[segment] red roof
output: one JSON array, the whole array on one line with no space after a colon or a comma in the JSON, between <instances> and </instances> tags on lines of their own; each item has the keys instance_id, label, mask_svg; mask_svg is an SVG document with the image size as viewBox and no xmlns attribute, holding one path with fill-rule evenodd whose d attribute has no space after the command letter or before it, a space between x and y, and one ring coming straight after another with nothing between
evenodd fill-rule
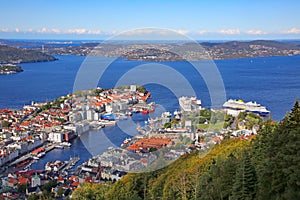
<instances>
[{"instance_id":1,"label":"red roof","mask_svg":"<svg viewBox=\"0 0 300 200\"><path fill-rule=\"evenodd\" d=\"M73 180L73 181L78 179L78 177L74 175L72 175L69 179L69 180Z\"/></svg>"},{"instance_id":2,"label":"red roof","mask_svg":"<svg viewBox=\"0 0 300 200\"><path fill-rule=\"evenodd\" d=\"M77 187L79 184L79 182L74 182L70 185Z\"/></svg>"},{"instance_id":3,"label":"red roof","mask_svg":"<svg viewBox=\"0 0 300 200\"><path fill-rule=\"evenodd\" d=\"M91 176L90 176L86 178L85 181L86 182L93 183L94 182Z\"/></svg>"},{"instance_id":4,"label":"red roof","mask_svg":"<svg viewBox=\"0 0 300 200\"><path fill-rule=\"evenodd\" d=\"M37 154L43 151L45 151L45 149L41 147L39 148L38 148L31 152L33 154Z\"/></svg>"},{"instance_id":5,"label":"red roof","mask_svg":"<svg viewBox=\"0 0 300 200\"><path fill-rule=\"evenodd\" d=\"M60 175L57 179L57 181L64 181L64 178L61 176Z\"/></svg>"},{"instance_id":6,"label":"red roof","mask_svg":"<svg viewBox=\"0 0 300 200\"><path fill-rule=\"evenodd\" d=\"M8 182L14 184L12 183L16 183L16 179L12 178L9 178Z\"/></svg>"},{"instance_id":7,"label":"red roof","mask_svg":"<svg viewBox=\"0 0 300 200\"><path fill-rule=\"evenodd\" d=\"M28 181L28 179L24 177L19 177L18 179L18 183L22 185L26 185Z\"/></svg>"}]
</instances>

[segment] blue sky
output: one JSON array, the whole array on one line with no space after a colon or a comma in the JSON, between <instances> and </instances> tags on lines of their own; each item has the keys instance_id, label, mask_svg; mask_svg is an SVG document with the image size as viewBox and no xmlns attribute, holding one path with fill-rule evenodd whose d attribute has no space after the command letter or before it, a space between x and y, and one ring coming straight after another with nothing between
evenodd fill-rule
<instances>
[{"instance_id":1,"label":"blue sky","mask_svg":"<svg viewBox=\"0 0 300 200\"><path fill-rule=\"evenodd\" d=\"M79 1L71 0L0 0L1 9L0 14L0 38L57 39L104 39L110 37L123 31L148 27L172 29L180 33L185 34L195 39L265 39L300 39L300 0L199 0L192 1L158 0L145 1L129 0L120 1L112 0L107 1L95 0L83 0Z\"/></svg>"}]
</instances>

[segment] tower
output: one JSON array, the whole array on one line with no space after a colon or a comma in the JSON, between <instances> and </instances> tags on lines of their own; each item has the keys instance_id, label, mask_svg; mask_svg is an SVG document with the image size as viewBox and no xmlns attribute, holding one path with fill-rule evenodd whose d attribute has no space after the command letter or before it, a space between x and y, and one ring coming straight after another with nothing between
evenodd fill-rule
<instances>
[{"instance_id":1,"label":"tower","mask_svg":"<svg viewBox=\"0 0 300 200\"><path fill-rule=\"evenodd\" d=\"M31 184L32 187L40 186L41 184L41 180L39 176L38 177L37 173L34 174L36 175L32 177Z\"/></svg>"}]
</instances>

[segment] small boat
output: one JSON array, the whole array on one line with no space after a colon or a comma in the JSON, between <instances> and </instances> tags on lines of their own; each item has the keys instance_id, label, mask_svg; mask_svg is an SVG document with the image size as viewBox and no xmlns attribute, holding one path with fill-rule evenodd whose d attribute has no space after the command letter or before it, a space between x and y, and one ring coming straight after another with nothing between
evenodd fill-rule
<instances>
[{"instance_id":1,"label":"small boat","mask_svg":"<svg viewBox=\"0 0 300 200\"><path fill-rule=\"evenodd\" d=\"M55 148L58 149L64 149L64 146L60 145L56 145Z\"/></svg>"},{"instance_id":2,"label":"small boat","mask_svg":"<svg viewBox=\"0 0 300 200\"><path fill-rule=\"evenodd\" d=\"M28 165L26 164L30 163L31 159L29 158L17 164L16 165L17 168L22 167L25 165Z\"/></svg>"},{"instance_id":3,"label":"small boat","mask_svg":"<svg viewBox=\"0 0 300 200\"><path fill-rule=\"evenodd\" d=\"M40 158L46 155L46 153L44 152L39 152L41 153L37 154L37 157Z\"/></svg>"},{"instance_id":4,"label":"small boat","mask_svg":"<svg viewBox=\"0 0 300 200\"><path fill-rule=\"evenodd\" d=\"M132 139L130 138L126 138L121 145L122 146L126 145L130 142L131 142Z\"/></svg>"},{"instance_id":5,"label":"small boat","mask_svg":"<svg viewBox=\"0 0 300 200\"><path fill-rule=\"evenodd\" d=\"M66 147L71 147L71 143L67 142L63 142L62 141L61 146Z\"/></svg>"},{"instance_id":6,"label":"small boat","mask_svg":"<svg viewBox=\"0 0 300 200\"><path fill-rule=\"evenodd\" d=\"M35 160L39 160L39 157L35 156L31 157Z\"/></svg>"},{"instance_id":7,"label":"small boat","mask_svg":"<svg viewBox=\"0 0 300 200\"><path fill-rule=\"evenodd\" d=\"M116 121L102 120L100 120L99 123L101 126L114 126L116 123Z\"/></svg>"},{"instance_id":8,"label":"small boat","mask_svg":"<svg viewBox=\"0 0 300 200\"><path fill-rule=\"evenodd\" d=\"M142 110L141 113L145 115L149 113L149 110Z\"/></svg>"},{"instance_id":9,"label":"small boat","mask_svg":"<svg viewBox=\"0 0 300 200\"><path fill-rule=\"evenodd\" d=\"M132 116L132 112L129 111L127 112L126 113L127 116Z\"/></svg>"}]
</instances>

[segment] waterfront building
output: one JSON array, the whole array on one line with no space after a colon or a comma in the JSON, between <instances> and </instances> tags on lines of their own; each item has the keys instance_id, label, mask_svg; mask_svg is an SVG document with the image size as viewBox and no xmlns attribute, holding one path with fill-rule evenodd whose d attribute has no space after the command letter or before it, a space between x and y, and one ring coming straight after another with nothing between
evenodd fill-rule
<instances>
[{"instance_id":1,"label":"waterfront building","mask_svg":"<svg viewBox=\"0 0 300 200\"><path fill-rule=\"evenodd\" d=\"M94 121L94 119L95 111L90 109L91 110L87 110L87 120L90 121Z\"/></svg>"},{"instance_id":2,"label":"waterfront building","mask_svg":"<svg viewBox=\"0 0 300 200\"><path fill-rule=\"evenodd\" d=\"M52 142L59 143L63 142L64 140L63 134L60 132L52 132L48 134L48 141Z\"/></svg>"},{"instance_id":3,"label":"waterfront building","mask_svg":"<svg viewBox=\"0 0 300 200\"><path fill-rule=\"evenodd\" d=\"M189 97L183 96L179 98L179 103L181 110L187 112L191 112L198 111L202 109L201 104L201 100L196 99L196 97Z\"/></svg>"},{"instance_id":4,"label":"waterfront building","mask_svg":"<svg viewBox=\"0 0 300 200\"><path fill-rule=\"evenodd\" d=\"M171 120L171 115L172 117L171 113L166 111L167 112L163 112L161 115L162 122L160 123L163 125L170 122Z\"/></svg>"}]
</instances>

